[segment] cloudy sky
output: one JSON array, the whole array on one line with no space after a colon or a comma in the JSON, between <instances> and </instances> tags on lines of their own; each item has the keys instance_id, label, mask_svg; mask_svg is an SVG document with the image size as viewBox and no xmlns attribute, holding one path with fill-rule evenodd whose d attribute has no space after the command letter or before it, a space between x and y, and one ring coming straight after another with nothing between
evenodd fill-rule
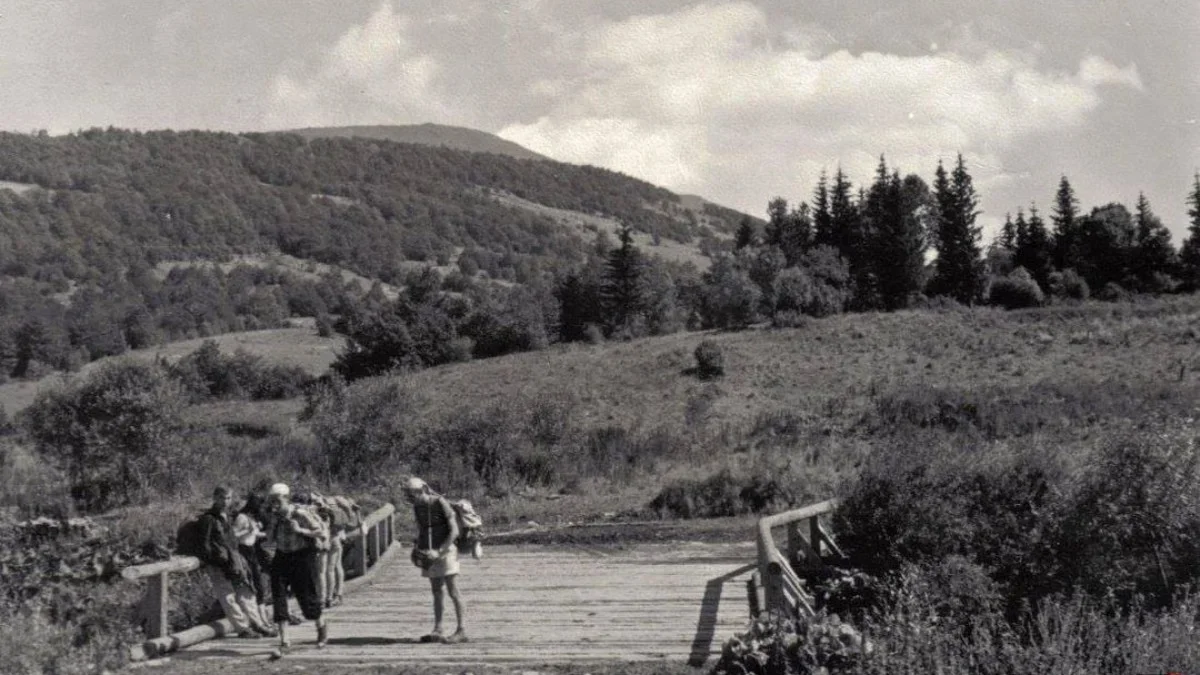
<instances>
[{"instance_id":1,"label":"cloudy sky","mask_svg":"<svg viewBox=\"0 0 1200 675\"><path fill-rule=\"evenodd\" d=\"M329 125L439 122L490 131L559 160L603 166L762 215L771 196L807 199L820 171L843 167L856 183L868 180L882 152L893 166L930 178L938 160L963 153L980 189L988 227L1031 199L1048 211L1059 175L1068 174L1085 208L1109 201L1133 202L1141 189L1180 240L1186 226L1185 197L1200 160L1200 4L1193 0L1013 0L1007 1L933 0L887 3L863 0L613 0L605 2L469 0L0 0L0 129L60 133L96 126L257 130Z\"/></svg>"}]
</instances>

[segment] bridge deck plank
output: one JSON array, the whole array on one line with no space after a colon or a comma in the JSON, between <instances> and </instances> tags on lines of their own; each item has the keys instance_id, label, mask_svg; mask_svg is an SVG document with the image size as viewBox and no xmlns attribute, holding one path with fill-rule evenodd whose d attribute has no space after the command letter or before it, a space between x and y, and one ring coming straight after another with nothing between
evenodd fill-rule
<instances>
[{"instance_id":1,"label":"bridge deck plank","mask_svg":"<svg viewBox=\"0 0 1200 675\"><path fill-rule=\"evenodd\" d=\"M330 611L330 645L322 651L314 648L315 630L310 623L290 630L294 646L287 660L335 663L443 663L584 662L614 660L693 660L718 654L724 639L745 628L748 617L746 584L755 555L753 544L643 544L618 550L571 547L490 546L483 560L463 560L460 584L467 607L470 643L459 645L416 644L416 639L431 628L432 612L428 583L399 555L371 581L356 589L342 605ZM262 657L269 653L275 641L226 639L207 642L184 650L176 658L217 660L230 657ZM447 600L447 628L453 627L453 610Z\"/></svg>"}]
</instances>

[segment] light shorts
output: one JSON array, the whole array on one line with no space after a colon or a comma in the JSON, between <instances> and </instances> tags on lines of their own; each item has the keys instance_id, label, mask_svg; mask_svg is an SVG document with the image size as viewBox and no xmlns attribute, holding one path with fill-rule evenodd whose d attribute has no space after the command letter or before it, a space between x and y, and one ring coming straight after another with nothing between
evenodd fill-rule
<instances>
[{"instance_id":1,"label":"light shorts","mask_svg":"<svg viewBox=\"0 0 1200 675\"><path fill-rule=\"evenodd\" d=\"M456 546L452 546L449 552L445 555L441 557L426 569L422 570L422 576L426 578L441 578L458 574L459 570L458 552Z\"/></svg>"}]
</instances>

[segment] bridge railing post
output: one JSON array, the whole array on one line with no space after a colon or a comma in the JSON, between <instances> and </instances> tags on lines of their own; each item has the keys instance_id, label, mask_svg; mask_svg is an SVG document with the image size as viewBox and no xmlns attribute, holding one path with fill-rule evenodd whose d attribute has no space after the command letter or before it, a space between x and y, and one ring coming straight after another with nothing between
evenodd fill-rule
<instances>
[{"instance_id":1,"label":"bridge railing post","mask_svg":"<svg viewBox=\"0 0 1200 675\"><path fill-rule=\"evenodd\" d=\"M168 614L169 572L164 571L147 579L146 589L141 610L146 635L150 638L157 638L166 637L169 632Z\"/></svg>"}]
</instances>

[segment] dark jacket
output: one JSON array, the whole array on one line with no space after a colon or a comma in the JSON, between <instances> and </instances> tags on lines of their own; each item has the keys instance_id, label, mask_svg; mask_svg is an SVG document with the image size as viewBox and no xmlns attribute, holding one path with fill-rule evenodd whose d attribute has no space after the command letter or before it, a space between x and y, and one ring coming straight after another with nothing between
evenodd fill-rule
<instances>
[{"instance_id":1,"label":"dark jacket","mask_svg":"<svg viewBox=\"0 0 1200 675\"><path fill-rule=\"evenodd\" d=\"M245 564L241 559L236 539L233 534L229 517L214 507L205 512L200 519L200 526L203 544L201 560L207 564L212 565L223 571L228 579L235 580L245 580Z\"/></svg>"}]
</instances>

